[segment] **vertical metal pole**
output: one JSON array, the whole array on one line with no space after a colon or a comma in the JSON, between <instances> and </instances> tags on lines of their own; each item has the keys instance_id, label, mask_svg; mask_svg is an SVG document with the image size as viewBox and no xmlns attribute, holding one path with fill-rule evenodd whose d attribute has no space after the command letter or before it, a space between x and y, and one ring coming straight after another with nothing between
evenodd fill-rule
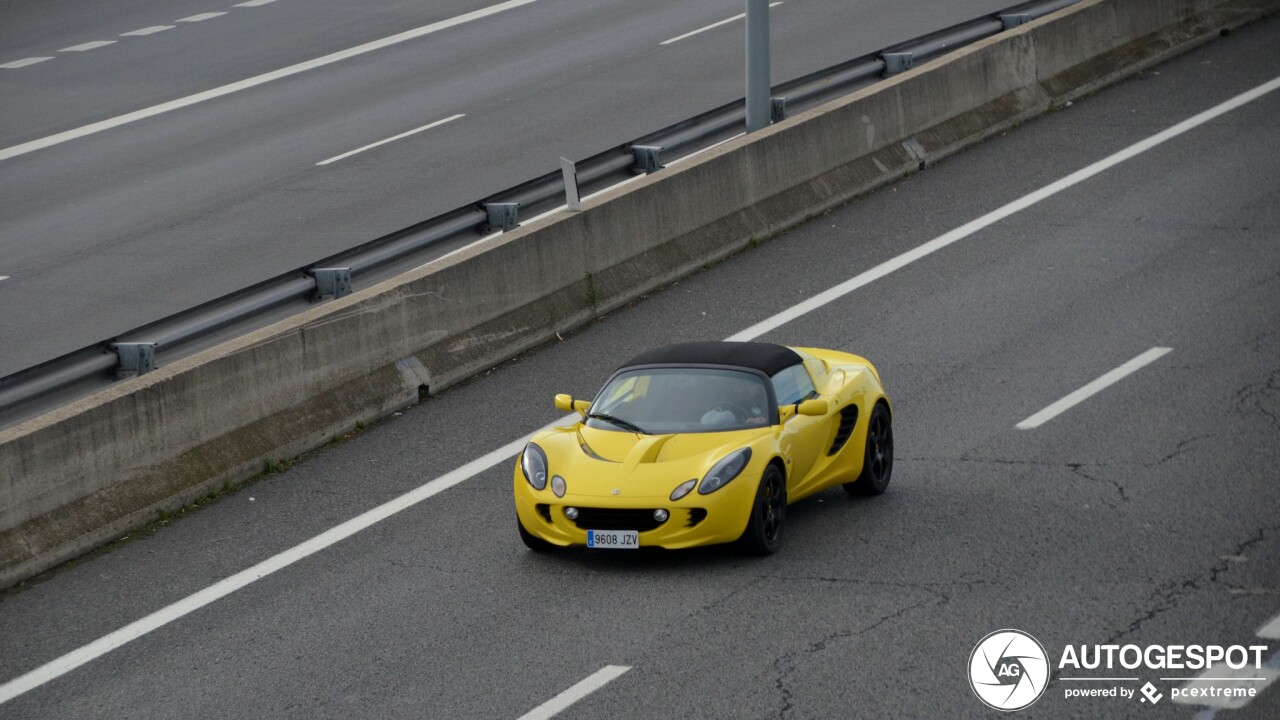
<instances>
[{"instance_id":1,"label":"vertical metal pole","mask_svg":"<svg viewBox=\"0 0 1280 720\"><path fill-rule=\"evenodd\" d=\"M577 179L575 163L561 156L560 161L566 194L566 204L569 211L576 212L581 211L581 203Z\"/></svg>"},{"instance_id":2,"label":"vertical metal pole","mask_svg":"<svg viewBox=\"0 0 1280 720\"><path fill-rule=\"evenodd\" d=\"M746 0L746 102L747 132L753 132L768 126L771 120L769 24L769 0Z\"/></svg>"}]
</instances>

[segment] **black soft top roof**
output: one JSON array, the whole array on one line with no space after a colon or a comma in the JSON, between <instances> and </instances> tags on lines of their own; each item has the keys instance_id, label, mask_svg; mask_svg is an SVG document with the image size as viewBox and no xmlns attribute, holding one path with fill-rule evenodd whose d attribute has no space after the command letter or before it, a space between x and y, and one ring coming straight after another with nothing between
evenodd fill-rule
<instances>
[{"instance_id":1,"label":"black soft top roof","mask_svg":"<svg viewBox=\"0 0 1280 720\"><path fill-rule=\"evenodd\" d=\"M646 365L724 365L759 370L771 376L788 367L801 363L802 359L795 351L783 346L768 343L703 341L672 344L652 349L640 354L624 364L622 368Z\"/></svg>"}]
</instances>

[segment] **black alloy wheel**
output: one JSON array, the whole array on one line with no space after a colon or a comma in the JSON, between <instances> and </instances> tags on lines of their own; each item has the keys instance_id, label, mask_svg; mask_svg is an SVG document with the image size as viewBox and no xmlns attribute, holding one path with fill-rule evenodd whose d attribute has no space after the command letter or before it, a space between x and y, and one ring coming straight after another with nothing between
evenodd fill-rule
<instances>
[{"instance_id":1,"label":"black alloy wheel","mask_svg":"<svg viewBox=\"0 0 1280 720\"><path fill-rule=\"evenodd\" d=\"M781 545L782 533L787 507L785 480L782 473L776 466L771 464L766 469L760 481L750 519L741 540L744 549L750 554L764 556L777 552Z\"/></svg>"},{"instance_id":2,"label":"black alloy wheel","mask_svg":"<svg viewBox=\"0 0 1280 720\"><path fill-rule=\"evenodd\" d=\"M862 472L858 479L843 486L849 494L872 496L882 494L888 488L893 468L893 438L891 420L887 407L878 403L873 410L869 423L866 448Z\"/></svg>"}]
</instances>

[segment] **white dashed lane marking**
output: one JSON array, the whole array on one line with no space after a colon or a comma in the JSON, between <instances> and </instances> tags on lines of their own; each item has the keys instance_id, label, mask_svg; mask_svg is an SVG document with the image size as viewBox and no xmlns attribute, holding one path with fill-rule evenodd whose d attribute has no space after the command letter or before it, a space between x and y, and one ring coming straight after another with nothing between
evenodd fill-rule
<instances>
[{"instance_id":1,"label":"white dashed lane marking","mask_svg":"<svg viewBox=\"0 0 1280 720\"><path fill-rule=\"evenodd\" d=\"M325 160L316 164L319 166L323 166L354 155L410 136L445 124L466 116L464 114L456 114L452 116L436 121L429 124L365 146L356 149Z\"/></svg>"},{"instance_id":2,"label":"white dashed lane marking","mask_svg":"<svg viewBox=\"0 0 1280 720\"><path fill-rule=\"evenodd\" d=\"M93 41L61 49L59 52L82 52L91 50L117 43L117 41L112 40L110 41Z\"/></svg>"},{"instance_id":3,"label":"white dashed lane marking","mask_svg":"<svg viewBox=\"0 0 1280 720\"><path fill-rule=\"evenodd\" d=\"M329 54L324 56L184 97L0 150L0 161L26 154L142 120L218 98L332 64L380 50L535 3L538 0L507 0L493 5Z\"/></svg>"},{"instance_id":4,"label":"white dashed lane marking","mask_svg":"<svg viewBox=\"0 0 1280 720\"><path fill-rule=\"evenodd\" d=\"M0 68L7 69L15 69L25 67L53 59L53 57L32 57L10 62L0 65Z\"/></svg>"},{"instance_id":5,"label":"white dashed lane marking","mask_svg":"<svg viewBox=\"0 0 1280 720\"><path fill-rule=\"evenodd\" d=\"M745 13L743 13L703 27L684 34L661 42L660 45L668 45L679 41L745 18ZM783 4L780 0L779 2L770 3L770 8Z\"/></svg>"},{"instance_id":6,"label":"white dashed lane marking","mask_svg":"<svg viewBox=\"0 0 1280 720\"><path fill-rule=\"evenodd\" d=\"M141 28L137 30L121 33L119 37L141 37L151 35L176 28L174 25L158 25ZM0 69L17 69L37 64L54 58L50 57L32 57L6 63L0 65ZM58 52L81 52L106 46L118 42L117 41L93 41L62 49ZM177 20L173 22L197 23L223 16L229 14L224 11L202 13ZM275 2L277 0L248 0L233 6L246 8L257 7Z\"/></svg>"},{"instance_id":7,"label":"white dashed lane marking","mask_svg":"<svg viewBox=\"0 0 1280 720\"><path fill-rule=\"evenodd\" d=\"M226 12L208 12L180 19L174 22L181 22L192 23L201 22L223 16L227 14Z\"/></svg>"},{"instance_id":8,"label":"white dashed lane marking","mask_svg":"<svg viewBox=\"0 0 1280 720\"><path fill-rule=\"evenodd\" d=\"M630 670L630 666L617 666L609 665L594 673L518 719L519 720L548 720L583 698Z\"/></svg>"},{"instance_id":9,"label":"white dashed lane marking","mask_svg":"<svg viewBox=\"0 0 1280 720\"><path fill-rule=\"evenodd\" d=\"M1033 429L1045 423L1106 388L1170 352L1172 348L1154 347L1066 396L1017 424L1018 429Z\"/></svg>"},{"instance_id":10,"label":"white dashed lane marking","mask_svg":"<svg viewBox=\"0 0 1280 720\"><path fill-rule=\"evenodd\" d=\"M169 25L162 25L160 26L152 26L120 34L121 37L147 36L175 28L177 26Z\"/></svg>"}]
</instances>

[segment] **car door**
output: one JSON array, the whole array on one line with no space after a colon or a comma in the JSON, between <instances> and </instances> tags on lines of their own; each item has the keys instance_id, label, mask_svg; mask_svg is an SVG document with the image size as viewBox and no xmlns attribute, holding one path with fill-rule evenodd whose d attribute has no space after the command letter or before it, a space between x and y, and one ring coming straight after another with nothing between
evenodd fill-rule
<instances>
[{"instance_id":1,"label":"car door","mask_svg":"<svg viewBox=\"0 0 1280 720\"><path fill-rule=\"evenodd\" d=\"M819 417L794 414L783 424L779 438L779 445L787 466L787 485L789 495L797 497L806 494L808 487L812 485L812 473L824 449L831 417L829 412L828 415ZM812 379L802 363L784 369L771 378L779 406L793 406L799 402L817 397L817 393Z\"/></svg>"}]
</instances>

